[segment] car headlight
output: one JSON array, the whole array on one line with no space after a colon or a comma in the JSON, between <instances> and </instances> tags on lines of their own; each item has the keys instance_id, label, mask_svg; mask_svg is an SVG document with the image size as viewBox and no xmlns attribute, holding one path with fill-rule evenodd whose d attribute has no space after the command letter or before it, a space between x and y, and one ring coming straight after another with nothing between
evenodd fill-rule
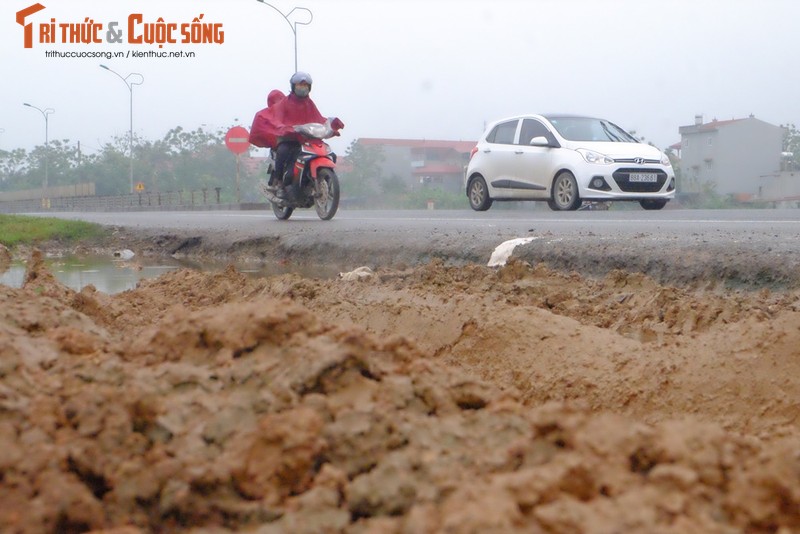
<instances>
[{"instance_id":1,"label":"car headlight","mask_svg":"<svg viewBox=\"0 0 800 534\"><path fill-rule=\"evenodd\" d=\"M577 149L577 151L584 159L587 163L594 164L610 164L615 163L613 159L607 156L597 152L591 150L585 149Z\"/></svg>"},{"instance_id":2,"label":"car headlight","mask_svg":"<svg viewBox=\"0 0 800 534\"><path fill-rule=\"evenodd\" d=\"M671 165L671 162L669 157L666 154L662 153L661 162L662 165L668 167L672 166Z\"/></svg>"}]
</instances>

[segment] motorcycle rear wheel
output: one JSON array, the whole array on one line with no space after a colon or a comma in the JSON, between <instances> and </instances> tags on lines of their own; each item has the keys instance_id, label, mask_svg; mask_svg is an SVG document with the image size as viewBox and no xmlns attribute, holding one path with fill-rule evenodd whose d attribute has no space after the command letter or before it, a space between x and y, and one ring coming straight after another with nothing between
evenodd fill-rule
<instances>
[{"instance_id":1,"label":"motorcycle rear wheel","mask_svg":"<svg viewBox=\"0 0 800 534\"><path fill-rule=\"evenodd\" d=\"M315 198L314 207L321 220L329 220L333 218L337 212L340 198L340 190L339 181L337 176L333 169L327 168L319 168L317 179L315 183Z\"/></svg>"},{"instance_id":2,"label":"motorcycle rear wheel","mask_svg":"<svg viewBox=\"0 0 800 534\"><path fill-rule=\"evenodd\" d=\"M273 211L277 219L282 220L288 220L292 214L295 208L288 206L281 206L275 203L271 203Z\"/></svg>"}]
</instances>

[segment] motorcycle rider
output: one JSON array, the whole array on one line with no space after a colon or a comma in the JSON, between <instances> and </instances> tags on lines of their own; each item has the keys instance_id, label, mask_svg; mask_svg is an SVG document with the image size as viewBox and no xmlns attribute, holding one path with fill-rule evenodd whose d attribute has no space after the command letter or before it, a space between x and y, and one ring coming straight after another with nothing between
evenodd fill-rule
<instances>
[{"instance_id":1,"label":"motorcycle rider","mask_svg":"<svg viewBox=\"0 0 800 534\"><path fill-rule=\"evenodd\" d=\"M307 123L324 123L327 119L321 115L313 101L309 96L312 85L312 77L306 72L298 71L290 79L290 94L270 108L270 118L273 123L274 131L277 138L277 145L275 151L275 178L274 183L283 183L284 187L292 185L290 177L284 176L287 164L294 159L295 155L299 150L301 137L294 130L294 126ZM331 127L338 132L345 125L337 117L331 120Z\"/></svg>"}]
</instances>

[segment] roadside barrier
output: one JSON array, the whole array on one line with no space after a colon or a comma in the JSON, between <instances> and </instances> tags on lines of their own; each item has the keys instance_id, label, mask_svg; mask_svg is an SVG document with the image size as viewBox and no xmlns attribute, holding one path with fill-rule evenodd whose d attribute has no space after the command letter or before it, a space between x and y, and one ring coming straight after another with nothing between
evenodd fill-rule
<instances>
[{"instance_id":1,"label":"roadside barrier","mask_svg":"<svg viewBox=\"0 0 800 534\"><path fill-rule=\"evenodd\" d=\"M127 211L205 210L266 209L266 203L222 203L220 199L220 188L183 191L146 192L115 196L79 196L0 201L0 213L18 213L52 211L79 211L86 212Z\"/></svg>"}]
</instances>

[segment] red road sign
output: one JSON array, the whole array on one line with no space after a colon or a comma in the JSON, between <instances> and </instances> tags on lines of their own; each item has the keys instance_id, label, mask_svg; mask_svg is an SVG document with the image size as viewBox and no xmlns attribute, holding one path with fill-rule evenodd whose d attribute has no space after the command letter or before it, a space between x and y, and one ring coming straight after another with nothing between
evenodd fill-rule
<instances>
[{"instance_id":1,"label":"red road sign","mask_svg":"<svg viewBox=\"0 0 800 534\"><path fill-rule=\"evenodd\" d=\"M228 131L225 137L225 144L230 151L236 154L241 154L247 151L250 147L249 138L249 133L247 129L241 126L235 126Z\"/></svg>"}]
</instances>

